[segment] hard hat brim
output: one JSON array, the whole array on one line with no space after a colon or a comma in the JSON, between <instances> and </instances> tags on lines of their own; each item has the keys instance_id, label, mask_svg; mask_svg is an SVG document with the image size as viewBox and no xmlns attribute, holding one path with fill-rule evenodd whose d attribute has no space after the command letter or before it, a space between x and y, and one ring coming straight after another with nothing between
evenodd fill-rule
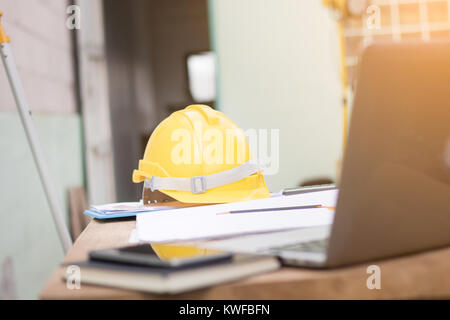
<instances>
[{"instance_id":1,"label":"hard hat brim","mask_svg":"<svg viewBox=\"0 0 450 320\"><path fill-rule=\"evenodd\" d=\"M205 193L201 194L194 194L188 191L177 191L159 190L163 193L181 202L186 203L228 203L238 201L243 201L267 198L270 197L270 193L266 186L262 186L256 189L238 190L219 190L224 187L212 189Z\"/></svg>"}]
</instances>

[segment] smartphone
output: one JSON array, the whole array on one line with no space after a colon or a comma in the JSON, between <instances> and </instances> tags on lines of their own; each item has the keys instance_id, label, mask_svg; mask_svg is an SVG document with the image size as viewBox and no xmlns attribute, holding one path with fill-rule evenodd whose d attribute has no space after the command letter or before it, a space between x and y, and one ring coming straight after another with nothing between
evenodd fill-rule
<instances>
[{"instance_id":1,"label":"smartphone","mask_svg":"<svg viewBox=\"0 0 450 320\"><path fill-rule=\"evenodd\" d=\"M138 265L157 267L180 267L211 263L228 260L232 260L232 254L227 252L216 250L198 248L194 246L175 245L165 244L142 244L134 246L92 251L89 254L90 260Z\"/></svg>"}]
</instances>

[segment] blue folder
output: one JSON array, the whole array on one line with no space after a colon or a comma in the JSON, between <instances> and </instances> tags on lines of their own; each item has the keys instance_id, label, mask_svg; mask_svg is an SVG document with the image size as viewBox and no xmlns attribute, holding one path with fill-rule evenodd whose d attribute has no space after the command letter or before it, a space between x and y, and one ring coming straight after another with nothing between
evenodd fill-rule
<instances>
[{"instance_id":1,"label":"blue folder","mask_svg":"<svg viewBox=\"0 0 450 320\"><path fill-rule=\"evenodd\" d=\"M101 211L95 210L96 209L91 209L84 211L84 214L92 217L96 219L104 220L109 219L116 219L120 218L133 217L139 214L153 212L160 211L164 210L175 209L174 207L153 207L147 211L127 212L123 213L125 212L109 213L107 214Z\"/></svg>"}]
</instances>

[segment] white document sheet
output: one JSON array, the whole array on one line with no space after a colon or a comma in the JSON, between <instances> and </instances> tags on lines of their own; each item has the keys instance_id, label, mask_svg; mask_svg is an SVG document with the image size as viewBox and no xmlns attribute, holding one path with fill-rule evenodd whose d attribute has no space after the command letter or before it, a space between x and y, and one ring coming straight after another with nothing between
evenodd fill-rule
<instances>
[{"instance_id":1,"label":"white document sheet","mask_svg":"<svg viewBox=\"0 0 450 320\"><path fill-rule=\"evenodd\" d=\"M336 189L325 191L287 196L281 196L265 199L206 206L194 207L141 214L137 216L137 234L139 241L154 242L167 242L212 239L248 234L285 230L296 228L324 225L330 225L333 221L334 211L327 208L304 209L296 210L230 214L221 214L229 211L270 208L315 205L330 207L335 206L338 193Z\"/></svg>"},{"instance_id":2,"label":"white document sheet","mask_svg":"<svg viewBox=\"0 0 450 320\"><path fill-rule=\"evenodd\" d=\"M133 229L130 234L128 242L130 244L137 244L141 243L138 238L137 231L136 229Z\"/></svg>"}]
</instances>

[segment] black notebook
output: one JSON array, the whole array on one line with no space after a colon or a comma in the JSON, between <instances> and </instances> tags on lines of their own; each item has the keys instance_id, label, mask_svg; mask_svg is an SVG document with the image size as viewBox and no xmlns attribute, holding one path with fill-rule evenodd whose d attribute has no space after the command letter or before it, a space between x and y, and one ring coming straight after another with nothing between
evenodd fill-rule
<instances>
[{"instance_id":1,"label":"black notebook","mask_svg":"<svg viewBox=\"0 0 450 320\"><path fill-rule=\"evenodd\" d=\"M192 267L176 268L170 268L152 267L94 261L88 261L70 264L79 266L81 270L81 283L99 285L139 291L163 294L175 294L198 289L222 283L233 281L252 275L278 269L280 265L279 261L274 257L237 254L231 260Z\"/></svg>"}]
</instances>

